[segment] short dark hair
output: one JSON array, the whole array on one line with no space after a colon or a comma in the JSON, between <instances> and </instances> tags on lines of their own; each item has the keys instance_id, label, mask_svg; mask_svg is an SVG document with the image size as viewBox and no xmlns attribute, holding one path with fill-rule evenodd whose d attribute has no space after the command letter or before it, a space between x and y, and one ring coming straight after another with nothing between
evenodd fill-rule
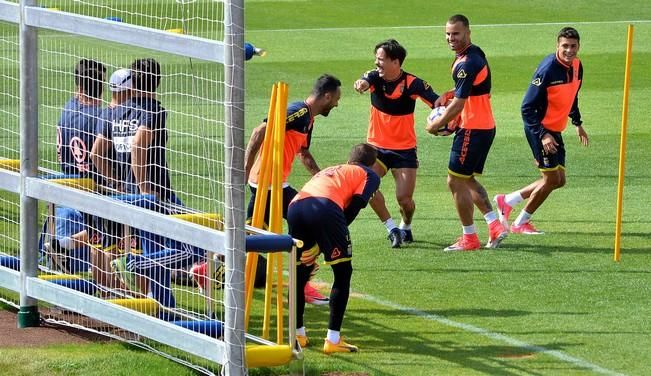
<instances>
[{"instance_id":1,"label":"short dark hair","mask_svg":"<svg viewBox=\"0 0 651 376\"><path fill-rule=\"evenodd\" d=\"M312 95L318 98L323 96L327 93L331 93L336 91L341 85L341 81L334 76L329 74L322 74L316 81L313 87L312 91Z\"/></svg>"},{"instance_id":2,"label":"short dark hair","mask_svg":"<svg viewBox=\"0 0 651 376\"><path fill-rule=\"evenodd\" d=\"M160 83L161 76L160 65L155 59L151 58L136 59L131 65L131 70L132 88L138 91L151 92L155 92Z\"/></svg>"},{"instance_id":3,"label":"short dark hair","mask_svg":"<svg viewBox=\"0 0 651 376\"><path fill-rule=\"evenodd\" d=\"M468 18L464 15L460 14L455 14L448 19L447 23L452 24L459 22L461 22L466 28L470 28L470 23Z\"/></svg>"},{"instance_id":4,"label":"short dark hair","mask_svg":"<svg viewBox=\"0 0 651 376\"><path fill-rule=\"evenodd\" d=\"M101 98L103 91L106 74L106 67L101 63L91 59L81 59L75 67L75 83L82 91L86 95L93 98Z\"/></svg>"},{"instance_id":5,"label":"short dark hair","mask_svg":"<svg viewBox=\"0 0 651 376\"><path fill-rule=\"evenodd\" d=\"M365 143L361 143L354 146L351 150L349 157L349 163L358 163L368 167L372 166L375 162L377 157L377 151L374 147L369 144Z\"/></svg>"},{"instance_id":6,"label":"short dark hair","mask_svg":"<svg viewBox=\"0 0 651 376\"><path fill-rule=\"evenodd\" d=\"M580 42L580 37L578 32L575 28L571 27L563 27L559 32L557 36L557 41L560 41L560 38L575 39Z\"/></svg>"},{"instance_id":7,"label":"short dark hair","mask_svg":"<svg viewBox=\"0 0 651 376\"><path fill-rule=\"evenodd\" d=\"M398 59L401 66L402 65L407 55L407 51L397 40L393 39L388 39L381 42L376 45L374 52L378 52L376 51L381 48L385 51L386 56L393 60Z\"/></svg>"}]
</instances>

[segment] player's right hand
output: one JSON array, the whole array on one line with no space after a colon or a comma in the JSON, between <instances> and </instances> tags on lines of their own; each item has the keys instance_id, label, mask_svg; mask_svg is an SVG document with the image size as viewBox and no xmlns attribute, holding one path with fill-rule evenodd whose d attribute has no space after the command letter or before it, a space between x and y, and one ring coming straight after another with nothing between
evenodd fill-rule
<instances>
[{"instance_id":1,"label":"player's right hand","mask_svg":"<svg viewBox=\"0 0 651 376\"><path fill-rule=\"evenodd\" d=\"M358 92L359 93L363 93L367 90L369 89L370 85L367 80L359 79L354 83L354 90Z\"/></svg>"},{"instance_id":2,"label":"player's right hand","mask_svg":"<svg viewBox=\"0 0 651 376\"><path fill-rule=\"evenodd\" d=\"M546 153L550 154L554 154L557 152L557 148L558 144L554 138L551 134L545 134L542 138L542 143L543 149Z\"/></svg>"}]
</instances>

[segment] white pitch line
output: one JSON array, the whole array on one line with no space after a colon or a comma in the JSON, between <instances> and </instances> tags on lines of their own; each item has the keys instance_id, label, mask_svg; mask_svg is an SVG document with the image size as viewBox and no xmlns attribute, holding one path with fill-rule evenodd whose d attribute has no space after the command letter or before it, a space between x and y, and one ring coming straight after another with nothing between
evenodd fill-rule
<instances>
[{"instance_id":1,"label":"white pitch line","mask_svg":"<svg viewBox=\"0 0 651 376\"><path fill-rule=\"evenodd\" d=\"M488 338L506 343L526 350L551 356L565 362L600 374L612 376L623 376L624 374L609 370L579 358L574 357L557 350L551 350L541 346L534 345L497 333L472 325L454 321L442 316L428 313L409 307L404 306L368 295L363 295L362 299L370 301L379 305L394 309L398 311L436 322L441 324L484 336Z\"/></svg>"},{"instance_id":2,"label":"white pitch line","mask_svg":"<svg viewBox=\"0 0 651 376\"><path fill-rule=\"evenodd\" d=\"M308 28L286 29L261 29L255 30L247 29L246 34L257 33L280 32L307 32L314 31L318 32L327 31L335 31L346 32L358 30L392 30L425 29L430 29L443 28L445 25L418 25L410 26L407 25L403 26L382 26L327 28ZM645 23L651 23L651 20L620 20L618 21L597 21L567 22L549 22L527 23L513 23L491 24L470 24L471 28L512 27L547 26L578 25L591 25L614 24Z\"/></svg>"}]
</instances>

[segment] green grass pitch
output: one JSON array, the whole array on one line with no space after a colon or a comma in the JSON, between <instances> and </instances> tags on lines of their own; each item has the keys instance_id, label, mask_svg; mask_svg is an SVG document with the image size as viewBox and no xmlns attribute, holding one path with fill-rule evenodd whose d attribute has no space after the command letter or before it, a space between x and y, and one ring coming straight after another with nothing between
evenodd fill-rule
<instances>
[{"instance_id":1,"label":"green grass pitch","mask_svg":"<svg viewBox=\"0 0 651 376\"><path fill-rule=\"evenodd\" d=\"M451 138L430 137L423 131L427 108L419 102L416 114L420 164L415 198L417 207L413 225L415 243L399 250L390 250L384 228L369 208L363 211L351 228L354 249L352 293L341 334L360 347L360 354L323 356L319 348L327 328L327 307L307 307L305 324L314 347L306 350L306 369L311 376L333 371L367 373L371 375L536 375L647 374L651 358L650 247L651 235L649 172L651 132L647 121L651 95L651 4L638 1L488 1L482 2L368 1L246 0L246 40L269 51L266 57L252 59L246 66L246 135L266 116L271 84L282 79L290 84L290 101L305 99L316 76L328 71L343 80L341 104L328 117L316 119L311 149L320 167L344 162L351 145L365 141L370 98L353 91L353 81L373 66L373 45L386 38L396 38L409 50L404 69L427 80L438 93L451 88L450 65L454 56L445 44L443 24L450 15L463 12L471 19L472 40L486 52L493 76L492 102L497 124L497 135L481 181L491 196L524 186L538 176L523 133L519 105L535 67L544 56L554 51L556 33L563 25L575 26L582 35L580 56L586 69L579 103L591 146L582 148L570 124L565 135L567 150L567 186L553 193L533 218L546 235L537 237L509 236L499 250L452 254L442 252L462 231L445 180ZM621 263L613 262L614 235L627 21L636 21L631 85ZM102 357L105 367L82 366L64 374L119 375L132 352L110 346L114 363ZM381 184L393 217L399 219L392 180L388 175ZM299 188L308 178L308 173L297 162L290 183ZM253 375L285 375L288 369L251 370ZM44 350L41 361L55 366L62 360ZM480 236L484 242L488 234L480 214L475 215ZM18 209L0 205L2 216L16 218ZM323 268L316 277L323 282L331 282L330 270ZM198 63L194 69L208 76L211 66ZM137 57L142 52L129 49L120 52L127 58ZM64 97L52 99L51 119ZM188 59L170 59L166 62L182 68ZM0 109L8 110L15 102L2 98ZM13 231L14 225L0 221L1 231ZM174 148L191 147L190 140L178 141ZM0 72L15 69L0 59ZM14 355L11 351L0 349L0 360ZM180 155L171 161L171 165L188 163ZM189 111L190 106L178 100L179 111ZM183 121L169 126L182 132ZM3 133L0 145L13 138ZM145 374L157 375L155 364Z\"/></svg>"}]
</instances>

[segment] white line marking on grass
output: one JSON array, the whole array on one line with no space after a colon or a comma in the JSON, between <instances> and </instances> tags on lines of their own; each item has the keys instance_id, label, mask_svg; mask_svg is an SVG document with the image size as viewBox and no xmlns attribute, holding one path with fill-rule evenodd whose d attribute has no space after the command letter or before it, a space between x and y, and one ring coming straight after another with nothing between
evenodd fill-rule
<instances>
[{"instance_id":1,"label":"white line marking on grass","mask_svg":"<svg viewBox=\"0 0 651 376\"><path fill-rule=\"evenodd\" d=\"M443 28L445 25L418 25L410 26L407 25L403 26L379 26L357 27L349 27L311 28L283 29L261 29L255 30L247 29L246 34L255 33L284 32L335 31L345 32L359 30L374 30L429 29ZM651 20L620 20L618 21L593 21L571 22L550 22L528 23L513 23L491 24L471 24L471 28L512 27L547 26L576 25L591 25L614 24L645 23L651 23Z\"/></svg>"},{"instance_id":2,"label":"white line marking on grass","mask_svg":"<svg viewBox=\"0 0 651 376\"><path fill-rule=\"evenodd\" d=\"M469 332L481 335L488 338L499 341L527 350L548 355L570 364L601 374L615 376L620 376L624 374L609 370L581 359L577 358L556 350L551 350L541 346L534 345L497 333L472 325L454 321L442 316L428 313L409 307L404 306L368 295L364 295L363 299L370 301L379 305L391 308L399 311L405 313L436 322L447 326L457 328Z\"/></svg>"}]
</instances>

